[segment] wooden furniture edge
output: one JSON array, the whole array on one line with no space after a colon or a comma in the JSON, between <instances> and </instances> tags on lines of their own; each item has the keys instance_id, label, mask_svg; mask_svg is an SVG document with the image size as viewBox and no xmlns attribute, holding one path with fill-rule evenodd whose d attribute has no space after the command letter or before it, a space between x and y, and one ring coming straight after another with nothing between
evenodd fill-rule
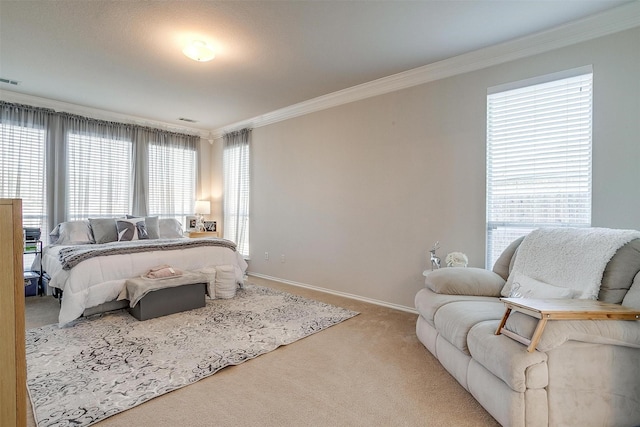
<instances>
[{"instance_id":1,"label":"wooden furniture edge","mask_svg":"<svg viewBox=\"0 0 640 427\"><path fill-rule=\"evenodd\" d=\"M4 259L2 271L0 273L0 287L2 294L0 298L0 318L2 323L2 350L0 356L0 371L3 377L0 388L0 394L2 398L0 404L0 425L15 426L21 427L26 425L27 402L26 375L24 297L23 260L22 200L18 199L0 199L0 236L0 258Z\"/></svg>"}]
</instances>

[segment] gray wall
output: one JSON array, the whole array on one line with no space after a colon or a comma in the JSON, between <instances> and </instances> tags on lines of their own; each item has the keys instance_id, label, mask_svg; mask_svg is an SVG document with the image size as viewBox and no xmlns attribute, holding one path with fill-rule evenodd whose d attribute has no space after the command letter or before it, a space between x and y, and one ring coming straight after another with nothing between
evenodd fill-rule
<instances>
[{"instance_id":1,"label":"gray wall","mask_svg":"<svg viewBox=\"0 0 640 427\"><path fill-rule=\"evenodd\" d=\"M252 151L251 247L250 272L413 308L413 296L423 285L422 271L427 267L427 252L437 239L441 242L440 256L455 250L467 253L471 266L483 267L485 255L485 133L486 93L487 87L590 64L594 70L593 181L593 226L640 228L640 27L570 47L360 101L254 129ZM211 162L219 166L219 149ZM271 254L268 262L264 258L264 252Z\"/></svg>"}]
</instances>

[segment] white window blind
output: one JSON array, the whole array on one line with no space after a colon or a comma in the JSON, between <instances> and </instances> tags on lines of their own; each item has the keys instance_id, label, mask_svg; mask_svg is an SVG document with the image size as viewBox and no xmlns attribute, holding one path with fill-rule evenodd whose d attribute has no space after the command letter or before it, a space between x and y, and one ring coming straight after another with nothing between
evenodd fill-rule
<instances>
[{"instance_id":1,"label":"white window blind","mask_svg":"<svg viewBox=\"0 0 640 427\"><path fill-rule=\"evenodd\" d=\"M249 208L250 186L249 163L250 147L248 143L240 143L225 147L223 157L223 164L225 184L224 209L224 237L236 242L238 252L247 258L249 255Z\"/></svg>"},{"instance_id":2,"label":"white window blind","mask_svg":"<svg viewBox=\"0 0 640 427\"><path fill-rule=\"evenodd\" d=\"M47 234L46 210L45 167L45 140L46 134L43 129L5 124L0 124L0 198L22 198L23 212L23 226L28 227L37 227L41 229L43 239Z\"/></svg>"},{"instance_id":3,"label":"white window blind","mask_svg":"<svg viewBox=\"0 0 640 427\"><path fill-rule=\"evenodd\" d=\"M67 181L68 185L67 202L67 214L68 220L75 220L100 217L109 217L125 215L130 212L132 168L131 160L132 146L131 141L106 138L93 135L86 135L70 133L68 137L67 166Z\"/></svg>"},{"instance_id":4,"label":"white window blind","mask_svg":"<svg viewBox=\"0 0 640 427\"><path fill-rule=\"evenodd\" d=\"M175 218L185 226L185 216L193 214L194 210L196 190L196 153L193 149L174 146L167 146L156 144L150 144L149 149L149 214Z\"/></svg>"},{"instance_id":5,"label":"white window blind","mask_svg":"<svg viewBox=\"0 0 640 427\"><path fill-rule=\"evenodd\" d=\"M578 227L589 227L591 222L592 72L489 94L487 98L487 254L486 267L491 268L501 253L512 241L536 228L565 226Z\"/></svg>"}]
</instances>

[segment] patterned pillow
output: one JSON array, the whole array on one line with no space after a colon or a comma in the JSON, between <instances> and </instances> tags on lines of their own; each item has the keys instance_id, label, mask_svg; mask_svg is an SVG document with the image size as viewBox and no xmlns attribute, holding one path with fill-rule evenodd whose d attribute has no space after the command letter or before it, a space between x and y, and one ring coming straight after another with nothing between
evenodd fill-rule
<instances>
[{"instance_id":1,"label":"patterned pillow","mask_svg":"<svg viewBox=\"0 0 640 427\"><path fill-rule=\"evenodd\" d=\"M127 241L149 239L145 224L145 220L140 218L135 218L133 219L118 219L116 223L118 235L118 241Z\"/></svg>"},{"instance_id":2,"label":"patterned pillow","mask_svg":"<svg viewBox=\"0 0 640 427\"><path fill-rule=\"evenodd\" d=\"M151 216L146 217L142 217L131 215L127 215L126 218L129 219L136 219L145 221L145 225L149 239L159 239L160 237L159 220L158 216L149 217Z\"/></svg>"}]
</instances>

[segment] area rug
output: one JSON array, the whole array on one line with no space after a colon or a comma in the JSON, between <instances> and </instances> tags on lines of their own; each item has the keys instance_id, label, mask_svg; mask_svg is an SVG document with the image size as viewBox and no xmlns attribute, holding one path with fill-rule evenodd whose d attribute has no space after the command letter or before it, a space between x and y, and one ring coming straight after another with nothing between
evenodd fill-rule
<instances>
[{"instance_id":1,"label":"area rug","mask_svg":"<svg viewBox=\"0 0 640 427\"><path fill-rule=\"evenodd\" d=\"M87 426L209 376L230 365L236 365L339 323L359 313L268 288L249 284L238 291L235 298L226 300L208 300L206 307L140 322L125 310L79 319L63 329L53 325L26 330L27 384L37 426Z\"/></svg>"}]
</instances>

